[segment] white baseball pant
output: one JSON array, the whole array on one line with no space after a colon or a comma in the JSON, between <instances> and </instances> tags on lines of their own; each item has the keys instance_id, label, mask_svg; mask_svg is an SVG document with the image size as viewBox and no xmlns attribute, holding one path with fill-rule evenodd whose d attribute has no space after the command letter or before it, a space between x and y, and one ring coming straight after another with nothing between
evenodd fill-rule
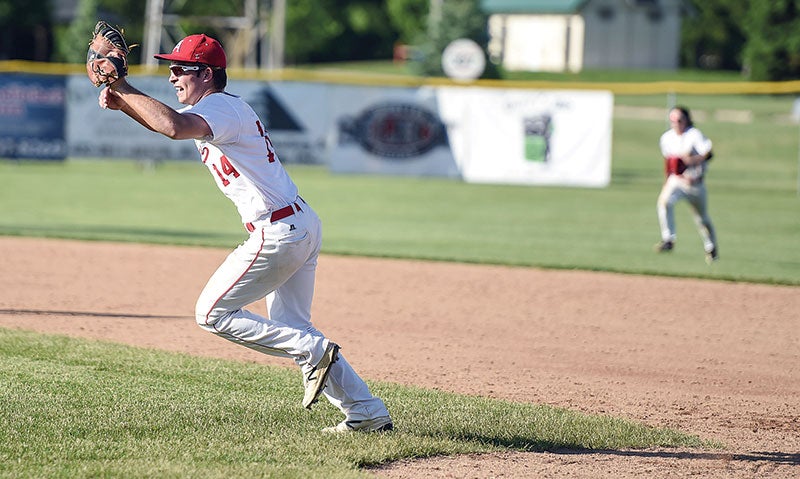
<instances>
[{"instance_id":1,"label":"white baseball pant","mask_svg":"<svg viewBox=\"0 0 800 479\"><path fill-rule=\"evenodd\" d=\"M292 358L306 375L323 356L328 340L310 321L316 269L321 243L321 221L311 207L299 199L291 206L295 211L293 215L272 222L269 216L249 225L253 229L249 238L232 252L209 279L196 304L196 321L201 328L229 340L269 355ZM364 382L340 353L339 358L331 368L324 394L332 404L341 410L348 420L364 420L389 414L382 400L372 395ZM266 297L268 318L243 309L245 306Z\"/></svg>"}]
</instances>

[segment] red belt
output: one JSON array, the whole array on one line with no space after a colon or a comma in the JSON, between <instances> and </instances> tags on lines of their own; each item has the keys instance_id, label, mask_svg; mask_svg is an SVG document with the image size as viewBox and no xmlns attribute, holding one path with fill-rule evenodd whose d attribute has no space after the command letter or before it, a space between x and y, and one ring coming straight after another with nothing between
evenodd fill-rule
<instances>
[{"instance_id":1,"label":"red belt","mask_svg":"<svg viewBox=\"0 0 800 479\"><path fill-rule=\"evenodd\" d=\"M297 212L303 211L296 201L295 203L279 209L272 212L270 216L270 222L273 223L293 215ZM252 232L256 229L253 223L246 223L245 226L248 232Z\"/></svg>"}]
</instances>

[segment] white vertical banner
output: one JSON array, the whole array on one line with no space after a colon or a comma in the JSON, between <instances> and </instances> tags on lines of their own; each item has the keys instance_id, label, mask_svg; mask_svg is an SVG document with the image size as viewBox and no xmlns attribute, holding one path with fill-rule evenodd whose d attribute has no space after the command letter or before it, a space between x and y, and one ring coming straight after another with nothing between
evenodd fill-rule
<instances>
[{"instance_id":1,"label":"white vertical banner","mask_svg":"<svg viewBox=\"0 0 800 479\"><path fill-rule=\"evenodd\" d=\"M439 111L442 120L447 126L451 149L463 178L466 182L603 187L609 185L611 173L611 142L613 107L613 93L604 91L528 90L447 87L438 91Z\"/></svg>"}]
</instances>

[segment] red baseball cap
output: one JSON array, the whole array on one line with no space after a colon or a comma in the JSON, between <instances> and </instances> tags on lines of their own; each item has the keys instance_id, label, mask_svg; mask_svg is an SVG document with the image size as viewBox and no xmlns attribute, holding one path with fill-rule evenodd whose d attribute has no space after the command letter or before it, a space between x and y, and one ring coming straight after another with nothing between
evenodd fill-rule
<instances>
[{"instance_id":1,"label":"red baseball cap","mask_svg":"<svg viewBox=\"0 0 800 479\"><path fill-rule=\"evenodd\" d=\"M213 67L224 68L227 66L226 55L222 47L218 41L204 34L194 34L186 37L177 43L171 53L153 55L157 59L177 62L194 63L202 63Z\"/></svg>"}]
</instances>

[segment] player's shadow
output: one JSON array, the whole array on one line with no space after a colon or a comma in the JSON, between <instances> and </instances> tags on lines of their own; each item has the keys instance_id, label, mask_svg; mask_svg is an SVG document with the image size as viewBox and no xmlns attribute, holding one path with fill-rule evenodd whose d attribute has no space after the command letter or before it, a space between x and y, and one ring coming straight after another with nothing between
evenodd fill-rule
<instances>
[{"instance_id":1,"label":"player's shadow","mask_svg":"<svg viewBox=\"0 0 800 479\"><path fill-rule=\"evenodd\" d=\"M800 453L790 453L775 451L736 453L701 450L696 451L644 450L627 449L623 450L605 449L590 449L567 443L542 440L538 440L534 438L518 436L506 438L488 437L477 434L459 438L462 439L497 445L510 450L529 452L546 452L562 455L584 455L589 454L641 458L656 458L682 460L710 460L752 462L766 462L778 465L784 465L795 466L800 465Z\"/></svg>"},{"instance_id":2,"label":"player's shadow","mask_svg":"<svg viewBox=\"0 0 800 479\"><path fill-rule=\"evenodd\" d=\"M160 315L152 314L126 313L99 312L77 311L53 310L19 309L0 309L0 315L26 315L49 316L89 317L125 318L142 319L150 319L154 318L165 319L186 319L191 317L189 316Z\"/></svg>"},{"instance_id":3,"label":"player's shadow","mask_svg":"<svg viewBox=\"0 0 800 479\"><path fill-rule=\"evenodd\" d=\"M49 224L45 225L31 224L16 224L14 225L0 225L0 235L14 236L19 235L30 235L42 237L73 239L94 239L114 241L122 239L126 241L137 240L143 241L162 238L168 238L174 242L191 244L213 240L225 240L236 241L244 233L236 234L238 230L232 229L228 232L213 232L181 230L177 229L139 227L133 226L96 225Z\"/></svg>"},{"instance_id":4,"label":"player's shadow","mask_svg":"<svg viewBox=\"0 0 800 479\"><path fill-rule=\"evenodd\" d=\"M696 452L688 451L672 451L608 450L603 449L599 450L585 449L581 450L561 449L562 450L547 451L556 454L570 455L585 454L598 454L629 457L674 459L683 460L711 460L753 462L768 462L778 465L800 465L800 453L766 452L733 453L701 451Z\"/></svg>"}]
</instances>

